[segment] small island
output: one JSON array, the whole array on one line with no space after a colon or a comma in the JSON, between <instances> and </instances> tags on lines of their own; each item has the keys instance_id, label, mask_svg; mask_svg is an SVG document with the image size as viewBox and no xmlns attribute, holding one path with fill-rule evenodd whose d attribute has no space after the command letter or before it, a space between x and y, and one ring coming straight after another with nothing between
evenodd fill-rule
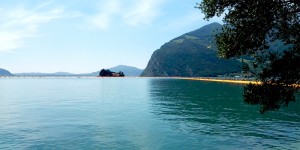
<instances>
[{"instance_id":1,"label":"small island","mask_svg":"<svg viewBox=\"0 0 300 150\"><path fill-rule=\"evenodd\" d=\"M123 72L121 71L117 72L113 72L108 69L102 69L99 74L99 77L124 77L125 76Z\"/></svg>"}]
</instances>

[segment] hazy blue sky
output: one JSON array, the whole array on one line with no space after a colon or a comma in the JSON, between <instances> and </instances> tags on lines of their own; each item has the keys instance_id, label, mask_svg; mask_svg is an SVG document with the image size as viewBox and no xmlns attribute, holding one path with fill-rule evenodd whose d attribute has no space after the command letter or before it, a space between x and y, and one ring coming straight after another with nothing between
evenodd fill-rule
<instances>
[{"instance_id":1,"label":"hazy blue sky","mask_svg":"<svg viewBox=\"0 0 300 150\"><path fill-rule=\"evenodd\" d=\"M211 19L209 22L204 20L200 10L194 8L195 4L201 0L21 0L0 0L0 67L8 70L14 73L27 72L53 72L64 71L76 73L81 73L97 71L103 68L109 68L120 64L134 66L143 69L145 68L152 53L165 43L178 36L201 27L212 22L221 22L220 18Z\"/></svg>"}]
</instances>

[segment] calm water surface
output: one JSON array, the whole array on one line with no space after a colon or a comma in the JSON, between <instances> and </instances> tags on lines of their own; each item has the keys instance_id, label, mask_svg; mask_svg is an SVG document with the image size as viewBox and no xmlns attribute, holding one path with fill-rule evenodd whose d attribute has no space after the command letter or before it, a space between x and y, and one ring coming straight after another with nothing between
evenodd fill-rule
<instances>
[{"instance_id":1,"label":"calm water surface","mask_svg":"<svg viewBox=\"0 0 300 150\"><path fill-rule=\"evenodd\" d=\"M38 79L2 79L0 81L0 149L124 149L223 149L300 149L300 102L293 103L288 107L276 112L272 112L262 115L258 113L258 107L245 105L241 95L243 89L241 85L173 79L127 78L100 78L96 79L70 78L66 79L60 78L52 79L48 78ZM298 93L296 100L300 101Z\"/></svg>"}]
</instances>

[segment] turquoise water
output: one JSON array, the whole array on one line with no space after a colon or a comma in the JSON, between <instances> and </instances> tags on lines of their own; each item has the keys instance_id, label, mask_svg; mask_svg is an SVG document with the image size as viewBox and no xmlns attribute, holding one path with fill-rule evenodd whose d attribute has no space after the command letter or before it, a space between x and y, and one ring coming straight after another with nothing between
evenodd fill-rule
<instances>
[{"instance_id":1,"label":"turquoise water","mask_svg":"<svg viewBox=\"0 0 300 150\"><path fill-rule=\"evenodd\" d=\"M173 79L135 78L96 78L92 79L76 78L7 79L1 78L0 83L0 149L112 149L190 149L300 149L300 103L293 103L288 107L276 112L272 112L262 115L258 113L258 107L245 105L241 95L243 90L241 85ZM299 93L296 98L299 102Z\"/></svg>"}]
</instances>

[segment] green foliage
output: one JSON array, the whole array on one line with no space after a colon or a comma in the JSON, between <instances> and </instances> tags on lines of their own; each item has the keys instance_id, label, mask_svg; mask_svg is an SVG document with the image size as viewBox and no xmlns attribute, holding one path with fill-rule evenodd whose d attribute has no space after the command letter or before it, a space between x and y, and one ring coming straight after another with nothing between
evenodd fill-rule
<instances>
[{"instance_id":1,"label":"green foliage","mask_svg":"<svg viewBox=\"0 0 300 150\"><path fill-rule=\"evenodd\" d=\"M261 112L272 110L277 110L282 103L288 105L290 101L294 101L293 95L299 87L300 81L300 6L300 0L249 0L245 1L239 0L204 0L199 4L197 4L196 8L200 8L205 15L205 19L207 19L225 14L224 21L224 25L221 32L216 35L216 42L219 56L226 58L237 57L245 55L250 56L254 58L253 66L250 68L255 68L257 80L261 81L263 85L248 85L244 90L245 101L250 104L257 104L262 105ZM276 44L276 49L281 49L278 51L274 51L271 46ZM275 94L271 97L269 94Z\"/></svg>"},{"instance_id":2,"label":"green foliage","mask_svg":"<svg viewBox=\"0 0 300 150\"><path fill-rule=\"evenodd\" d=\"M108 69L101 69L99 73L99 76L104 77L124 77L125 76L123 72L120 71L116 73L117 72L113 72Z\"/></svg>"},{"instance_id":3,"label":"green foliage","mask_svg":"<svg viewBox=\"0 0 300 150\"><path fill-rule=\"evenodd\" d=\"M261 105L260 111L261 113L265 113L267 111L273 110L277 110L281 107L284 106L288 106L289 102L294 102L295 98L294 94L295 92L295 88L290 86L282 85L277 85L270 83L265 83L260 85L250 84L245 87L245 90L243 95L246 103L248 104L255 105Z\"/></svg>"},{"instance_id":4,"label":"green foliage","mask_svg":"<svg viewBox=\"0 0 300 150\"><path fill-rule=\"evenodd\" d=\"M113 71L112 73L111 71L107 69L108 70L104 69L101 69L100 73L99 71L99 76L105 77L106 76L112 76Z\"/></svg>"},{"instance_id":5,"label":"green foliage","mask_svg":"<svg viewBox=\"0 0 300 150\"><path fill-rule=\"evenodd\" d=\"M241 68L244 73L245 71L245 73L250 71L250 68L248 64L244 62L242 62L242 67Z\"/></svg>"},{"instance_id":6,"label":"green foliage","mask_svg":"<svg viewBox=\"0 0 300 150\"><path fill-rule=\"evenodd\" d=\"M125 76L123 72L119 71L118 73L120 77L124 77Z\"/></svg>"}]
</instances>

